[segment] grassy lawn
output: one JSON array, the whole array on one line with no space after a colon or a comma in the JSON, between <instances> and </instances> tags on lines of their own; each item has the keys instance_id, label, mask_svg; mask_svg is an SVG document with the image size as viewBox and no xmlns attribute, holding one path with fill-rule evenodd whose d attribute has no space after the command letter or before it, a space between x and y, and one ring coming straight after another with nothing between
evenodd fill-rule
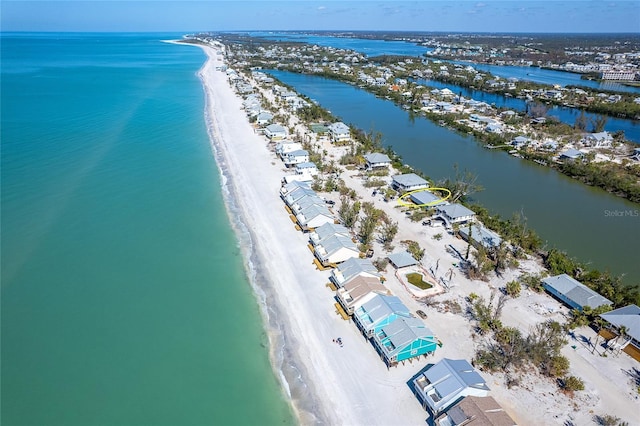
<instances>
[{"instance_id":1,"label":"grassy lawn","mask_svg":"<svg viewBox=\"0 0 640 426\"><path fill-rule=\"evenodd\" d=\"M433 287L431 283L425 282L422 278L424 277L419 273L414 273L416 272L412 273L406 274L406 279L407 277L408 282L417 287L424 290L429 289Z\"/></svg>"}]
</instances>

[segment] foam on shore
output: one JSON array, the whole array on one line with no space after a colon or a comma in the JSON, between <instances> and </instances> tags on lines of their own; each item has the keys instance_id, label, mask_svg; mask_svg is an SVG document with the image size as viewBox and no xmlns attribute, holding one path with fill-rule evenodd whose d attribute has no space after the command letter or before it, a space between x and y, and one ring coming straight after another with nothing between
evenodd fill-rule
<instances>
[{"instance_id":1,"label":"foam on shore","mask_svg":"<svg viewBox=\"0 0 640 426\"><path fill-rule=\"evenodd\" d=\"M208 66L213 66L214 59L210 49L200 45L208 56L207 61L198 73L206 91L205 108L205 120L210 140L211 149L220 173L222 192L230 222L238 239L238 246L242 253L247 276L259 304L265 327L271 364L283 388L283 392L290 400L293 410L301 424L328 424L322 408L318 404L309 381L306 377L304 365L293 348L296 344L289 327L289 319L275 295L275 290L268 279L269 273L265 266L264 255L256 248L255 235L250 226L245 210L241 208L242 198L239 189L235 183L233 174L227 164L225 156L225 148L222 144L217 118L213 112L215 100L211 98L212 93L204 74L204 69Z\"/></svg>"}]
</instances>

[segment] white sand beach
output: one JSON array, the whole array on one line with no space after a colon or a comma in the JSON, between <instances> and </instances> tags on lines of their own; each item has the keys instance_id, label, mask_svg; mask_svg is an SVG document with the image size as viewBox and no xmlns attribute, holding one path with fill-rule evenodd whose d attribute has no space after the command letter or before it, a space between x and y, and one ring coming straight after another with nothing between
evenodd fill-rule
<instances>
[{"instance_id":1,"label":"white sand beach","mask_svg":"<svg viewBox=\"0 0 640 426\"><path fill-rule=\"evenodd\" d=\"M427 365L446 357L471 359L474 353L469 320L462 315L438 309L438 304L428 307L413 299L394 277L390 266L386 274L389 287L411 310L422 309L430 316L425 322L445 344L434 356L388 369L371 344L366 341L352 322L342 320L334 311L334 293L326 286L330 271L318 271L313 263L313 256L307 247L308 236L295 229L278 194L284 173L282 164L268 148L265 138L254 131L241 107L241 100L232 90L225 73L216 69L224 63L213 47L201 46L209 58L199 73L206 91L207 107L206 116L218 163L226 179L231 201L238 203L229 209L249 230L252 247L243 247L247 259L251 262L256 293L263 299L275 370L282 371L284 387L289 387L294 406L302 424L359 425L396 425L425 424L428 414L421 406L408 384L411 378ZM587 389L583 396L572 399L558 392L556 384L536 378L528 387L507 390L501 377L484 374L493 396L519 424L563 424L571 416L577 424L587 424L593 414L615 414L627 421L639 420L640 404L626 384L620 365L607 367L613 360L592 355L580 345L576 350L569 349L565 355L571 359L573 373L583 378ZM517 276L518 270L505 274L498 283L471 282L453 267L455 260L445 249L446 243L466 247L461 241L446 235L443 242L430 238L439 231L409 221L401 211L379 199L374 200L358 179L346 172L343 177L347 185L357 190L366 201L373 201L401 224L397 240L418 239L428 254L422 264L428 269L440 258L438 278L451 268L455 273L453 287L446 293L435 297L435 302L456 301L465 309L464 296L473 291L486 297L490 291ZM509 301L503 315L504 324L526 326L567 313L565 309L545 295L526 292L521 298ZM536 270L540 266L533 261L522 264L520 269ZM626 367L635 365L623 355L615 359ZM331 340L340 336L345 344L342 348ZM541 306L553 306L551 311L537 308ZM580 329L575 332L587 334L592 330Z\"/></svg>"}]
</instances>

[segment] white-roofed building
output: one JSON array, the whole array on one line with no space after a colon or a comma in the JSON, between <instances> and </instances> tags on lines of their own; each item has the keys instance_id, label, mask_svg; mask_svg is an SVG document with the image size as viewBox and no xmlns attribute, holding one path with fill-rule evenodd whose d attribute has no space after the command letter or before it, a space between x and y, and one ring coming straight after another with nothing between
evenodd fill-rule
<instances>
[{"instance_id":1,"label":"white-roofed building","mask_svg":"<svg viewBox=\"0 0 640 426\"><path fill-rule=\"evenodd\" d=\"M309 155L308 151L302 149L293 151L283 154L282 159L286 166L291 166L303 163L309 162Z\"/></svg>"},{"instance_id":2,"label":"white-roofed building","mask_svg":"<svg viewBox=\"0 0 640 426\"><path fill-rule=\"evenodd\" d=\"M330 223L335 221L333 214L328 209L325 205L315 205L315 204L297 212L295 216L299 225L303 231L308 232L326 223Z\"/></svg>"},{"instance_id":3,"label":"white-roofed building","mask_svg":"<svg viewBox=\"0 0 640 426\"><path fill-rule=\"evenodd\" d=\"M350 236L341 234L333 234L322 239L313 244L314 250L314 254L323 266L332 266L340 263L350 258L356 258L360 256L360 252L356 245L353 241Z\"/></svg>"},{"instance_id":4,"label":"white-roofed building","mask_svg":"<svg viewBox=\"0 0 640 426\"><path fill-rule=\"evenodd\" d=\"M276 123L268 125L265 129L265 135L269 140L274 141L278 141L286 138L287 134L286 129L282 126Z\"/></svg>"}]
</instances>

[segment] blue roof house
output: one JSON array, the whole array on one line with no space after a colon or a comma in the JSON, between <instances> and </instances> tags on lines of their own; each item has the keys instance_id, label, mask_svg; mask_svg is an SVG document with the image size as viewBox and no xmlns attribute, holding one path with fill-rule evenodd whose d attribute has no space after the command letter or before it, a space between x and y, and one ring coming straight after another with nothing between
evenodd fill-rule
<instances>
[{"instance_id":1,"label":"blue roof house","mask_svg":"<svg viewBox=\"0 0 640 426\"><path fill-rule=\"evenodd\" d=\"M375 297L363 304L355 310L353 318L356 324L366 337L371 337L380 330L383 326L387 325L401 317L407 318L411 317L410 311L401 301L397 296L376 295Z\"/></svg>"},{"instance_id":2,"label":"blue roof house","mask_svg":"<svg viewBox=\"0 0 640 426\"><path fill-rule=\"evenodd\" d=\"M399 318L387 325L383 326L374 334L372 339L376 348L381 355L388 366L392 366L405 361L417 357L435 352L438 345L438 340L430 329L419 319L411 317L409 318Z\"/></svg>"}]
</instances>

